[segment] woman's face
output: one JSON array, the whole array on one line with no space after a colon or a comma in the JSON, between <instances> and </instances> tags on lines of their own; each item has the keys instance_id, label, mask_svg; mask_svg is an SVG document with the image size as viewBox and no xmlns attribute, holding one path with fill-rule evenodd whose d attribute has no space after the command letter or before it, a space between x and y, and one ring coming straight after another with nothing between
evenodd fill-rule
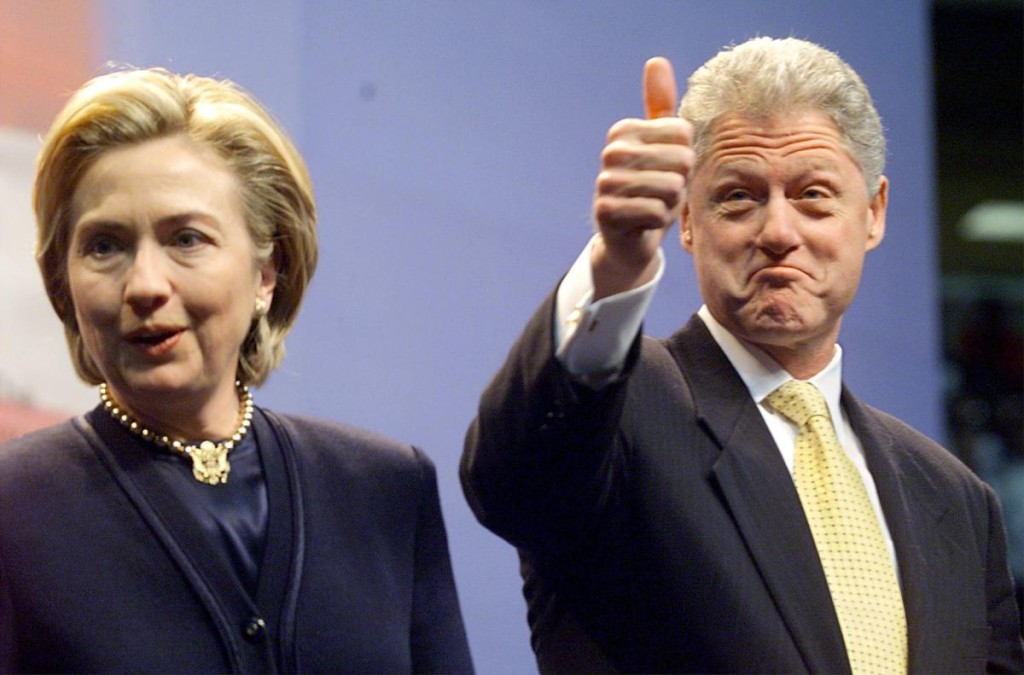
<instances>
[{"instance_id":1,"label":"woman's face","mask_svg":"<svg viewBox=\"0 0 1024 675\"><path fill-rule=\"evenodd\" d=\"M258 262L244 217L238 181L228 165L212 151L179 135L106 151L84 175L73 194L71 208L71 241L67 264L70 289L85 348L96 363L117 401L139 416L159 422L163 410L222 406L230 419L238 407L234 384L241 345L250 327L257 297L270 304L275 276L272 262Z\"/></svg>"}]
</instances>

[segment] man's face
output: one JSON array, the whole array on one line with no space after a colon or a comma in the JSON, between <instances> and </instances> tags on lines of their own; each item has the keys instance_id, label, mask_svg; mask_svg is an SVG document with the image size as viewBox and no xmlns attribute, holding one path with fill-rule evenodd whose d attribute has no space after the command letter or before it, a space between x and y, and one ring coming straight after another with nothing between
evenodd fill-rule
<instances>
[{"instance_id":1,"label":"man's face","mask_svg":"<svg viewBox=\"0 0 1024 675\"><path fill-rule=\"evenodd\" d=\"M784 353L827 362L839 333L841 318L856 293L866 252L876 247L883 237L888 184L883 176L877 195L870 197L863 174L830 118L820 111L804 109L765 119L725 116L716 123L708 151L691 176L688 198L682 216L682 244L693 256L701 293L712 315L735 335L759 346L785 365Z\"/></svg>"}]
</instances>

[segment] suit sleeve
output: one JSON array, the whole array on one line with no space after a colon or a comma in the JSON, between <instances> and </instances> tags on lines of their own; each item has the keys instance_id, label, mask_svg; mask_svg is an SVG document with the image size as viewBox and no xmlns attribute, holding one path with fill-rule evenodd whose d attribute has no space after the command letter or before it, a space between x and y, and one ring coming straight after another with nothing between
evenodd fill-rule
<instances>
[{"instance_id":1,"label":"suit sleeve","mask_svg":"<svg viewBox=\"0 0 1024 675\"><path fill-rule=\"evenodd\" d=\"M555 298L549 297L529 322L505 362L482 395L477 416L468 430L459 473L469 504L482 524L514 545L535 553L555 554L589 533L616 498L614 480L622 464L616 441L629 375L639 352L639 338L633 341L622 378L598 391L575 382L554 355L552 332Z\"/></svg>"},{"instance_id":2,"label":"suit sleeve","mask_svg":"<svg viewBox=\"0 0 1024 675\"><path fill-rule=\"evenodd\" d=\"M1006 564L1007 557L1006 538L1000 506L992 490L985 486L988 508L988 531L986 577L986 591L988 599L988 622L991 633L987 671L994 673L1024 673L1024 642L1022 638L1020 619L1021 614L1015 598L1013 581Z\"/></svg>"},{"instance_id":3,"label":"suit sleeve","mask_svg":"<svg viewBox=\"0 0 1024 675\"><path fill-rule=\"evenodd\" d=\"M414 673L472 673L473 669L450 561L446 533L440 508L435 467L425 456L417 451L417 458L422 468L422 472L415 551L415 575L412 624L410 637Z\"/></svg>"}]
</instances>

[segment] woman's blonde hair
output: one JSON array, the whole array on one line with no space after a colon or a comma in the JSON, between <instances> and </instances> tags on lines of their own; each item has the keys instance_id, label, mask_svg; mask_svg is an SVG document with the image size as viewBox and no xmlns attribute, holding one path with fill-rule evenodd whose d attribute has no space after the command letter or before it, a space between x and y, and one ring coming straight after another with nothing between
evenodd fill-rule
<instances>
[{"instance_id":1,"label":"woman's blonde hair","mask_svg":"<svg viewBox=\"0 0 1024 675\"><path fill-rule=\"evenodd\" d=\"M110 73L89 81L73 94L48 131L37 164L33 198L37 224L37 259L51 304L62 321L75 369L86 383L98 384L104 380L91 356L86 352L77 323L67 276L67 260L71 235L70 206L80 179L102 154L112 149L179 134L213 150L228 163L238 178L245 218L259 263L273 259L278 274L271 307L254 320L241 348L237 377L247 384L261 385L284 356L284 339L293 324L317 262L316 211L309 174L303 159L282 129L256 100L232 82L191 75L178 75L163 69L134 69Z\"/></svg>"},{"instance_id":2,"label":"woman's blonde hair","mask_svg":"<svg viewBox=\"0 0 1024 675\"><path fill-rule=\"evenodd\" d=\"M680 115L694 125L694 147L699 163L713 134L715 124L725 113L761 118L805 108L820 110L832 119L862 171L870 193L874 195L878 189L885 162L885 140L881 121L866 86L856 72L836 54L816 44L795 38L778 39L759 37L722 51L694 72L689 79L687 90L680 107Z\"/></svg>"}]
</instances>

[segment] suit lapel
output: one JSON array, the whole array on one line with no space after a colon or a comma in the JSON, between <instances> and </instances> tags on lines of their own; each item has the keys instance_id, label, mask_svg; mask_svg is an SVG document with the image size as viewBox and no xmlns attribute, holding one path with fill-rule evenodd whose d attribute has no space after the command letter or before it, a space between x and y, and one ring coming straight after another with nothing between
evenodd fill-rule
<instances>
[{"instance_id":1,"label":"suit lapel","mask_svg":"<svg viewBox=\"0 0 1024 675\"><path fill-rule=\"evenodd\" d=\"M810 531L790 475L756 406L739 376L701 321L695 317L669 341L668 346L691 387L699 423L722 451L711 472L763 579L809 670L813 672L848 672L850 668L829 592Z\"/></svg>"},{"instance_id":2,"label":"suit lapel","mask_svg":"<svg viewBox=\"0 0 1024 675\"><path fill-rule=\"evenodd\" d=\"M940 593L936 590L955 588L968 576L960 547L945 537L939 524L950 508L942 497L942 492L916 464L910 454L900 450L892 436L873 411L861 403L844 388L843 406L864 449L866 462L873 478L896 552L908 626L909 665L913 672L933 672L946 669L956 654L946 654L946 650L959 643L961 636L946 633L957 623L949 620L959 609L946 601L956 594Z\"/></svg>"},{"instance_id":3,"label":"suit lapel","mask_svg":"<svg viewBox=\"0 0 1024 675\"><path fill-rule=\"evenodd\" d=\"M89 416L98 437L93 444L115 478L185 575L209 611L238 668L244 669L245 657L234 628L240 618L262 615L268 626L274 658L284 670L293 670L295 602L302 565L303 538L301 502L298 496L298 479L293 460L294 452L285 435L272 428L262 410L257 408L253 421L253 433L258 443L268 495L269 509L263 556L255 598L244 587L226 550L208 540L194 514L184 508L153 468L154 464L146 452L139 452L137 441L106 414Z\"/></svg>"},{"instance_id":4,"label":"suit lapel","mask_svg":"<svg viewBox=\"0 0 1024 675\"><path fill-rule=\"evenodd\" d=\"M219 634L235 669L241 668L244 663L243 651L233 630L234 616L252 615L246 593L236 575L230 572L230 563L217 547L209 547L203 539L202 530L192 515L184 511L168 492L155 470L150 447L140 451L138 440L98 408L84 418L88 421L80 427L99 457L139 514L147 523L154 535L177 565L211 616L212 623Z\"/></svg>"},{"instance_id":5,"label":"suit lapel","mask_svg":"<svg viewBox=\"0 0 1024 675\"><path fill-rule=\"evenodd\" d=\"M278 659L282 672L294 672L300 668L296 660L295 641L297 599L303 567L305 547L304 519L295 449L279 418L270 412L258 408L253 420L253 430L259 440L269 501L268 543L265 547L257 593L257 604L266 611L266 617L278 639Z\"/></svg>"}]
</instances>

